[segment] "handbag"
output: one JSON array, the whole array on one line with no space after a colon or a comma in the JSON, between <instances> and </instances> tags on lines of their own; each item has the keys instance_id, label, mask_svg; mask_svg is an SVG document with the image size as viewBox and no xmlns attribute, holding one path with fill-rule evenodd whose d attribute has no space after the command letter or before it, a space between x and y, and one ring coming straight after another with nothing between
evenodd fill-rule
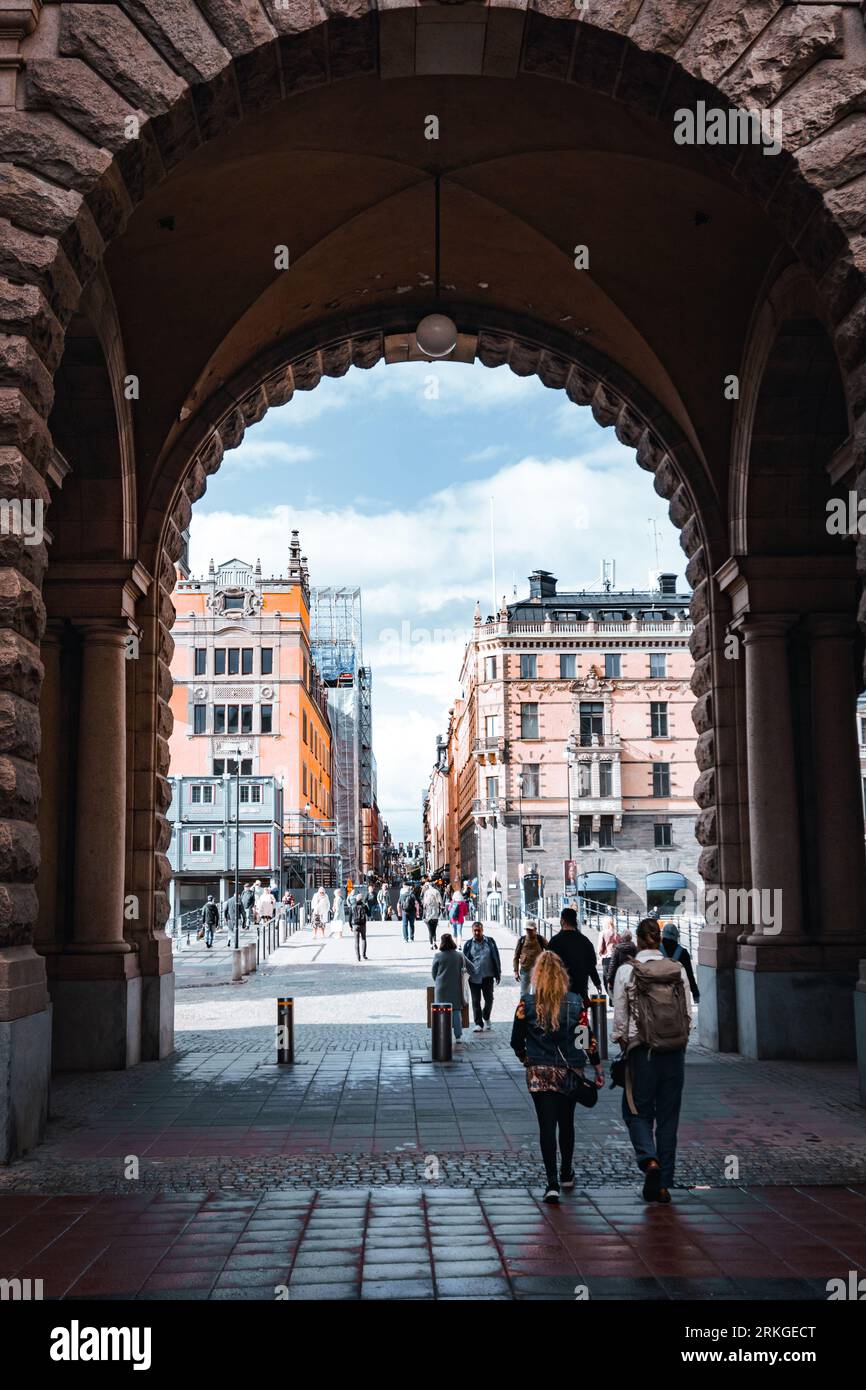
<instances>
[{"instance_id":1,"label":"handbag","mask_svg":"<svg viewBox=\"0 0 866 1390\"><path fill-rule=\"evenodd\" d=\"M591 1108L596 1105L598 1098L598 1088L592 1083L586 1080L581 1070L569 1065L560 1048L556 1047L564 1065L566 1074L563 1086L563 1094L575 1100L585 1108Z\"/></svg>"}]
</instances>

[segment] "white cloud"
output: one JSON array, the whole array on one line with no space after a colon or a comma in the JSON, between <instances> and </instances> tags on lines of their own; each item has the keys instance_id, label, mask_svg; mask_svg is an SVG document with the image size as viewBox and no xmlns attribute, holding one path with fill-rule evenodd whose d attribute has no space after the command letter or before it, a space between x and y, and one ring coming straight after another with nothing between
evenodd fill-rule
<instances>
[{"instance_id":1,"label":"white cloud","mask_svg":"<svg viewBox=\"0 0 866 1390\"><path fill-rule=\"evenodd\" d=\"M309 462L316 458L316 451L306 445L291 444L281 440L260 439L253 435L239 447L226 453L222 467L228 470L249 471L256 471L282 464L291 466Z\"/></svg>"}]
</instances>

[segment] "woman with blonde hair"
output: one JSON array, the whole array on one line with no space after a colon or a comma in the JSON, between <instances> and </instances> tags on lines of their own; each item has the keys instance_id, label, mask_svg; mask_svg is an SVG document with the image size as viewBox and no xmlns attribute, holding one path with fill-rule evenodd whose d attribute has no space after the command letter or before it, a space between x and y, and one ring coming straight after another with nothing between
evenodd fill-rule
<instances>
[{"instance_id":1,"label":"woman with blonde hair","mask_svg":"<svg viewBox=\"0 0 866 1390\"><path fill-rule=\"evenodd\" d=\"M574 1108L579 1098L586 1105L594 1102L590 1084L582 1075L587 1062L595 1068L595 1088L604 1086L604 1077L595 1039L591 1032L583 999L569 991L568 972L559 957L550 951L542 951L532 972L532 993L522 997L516 1011L511 1038L511 1047L526 1067L527 1084L537 1113L541 1151L546 1173L545 1203L559 1202L560 1184L565 1191L574 1188ZM557 1138L560 1162L557 1169Z\"/></svg>"}]
</instances>

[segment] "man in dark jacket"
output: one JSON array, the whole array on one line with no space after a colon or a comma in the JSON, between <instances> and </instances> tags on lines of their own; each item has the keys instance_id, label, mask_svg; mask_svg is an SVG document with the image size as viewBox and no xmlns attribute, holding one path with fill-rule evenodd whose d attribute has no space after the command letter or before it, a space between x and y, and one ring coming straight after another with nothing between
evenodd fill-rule
<instances>
[{"instance_id":1,"label":"man in dark jacket","mask_svg":"<svg viewBox=\"0 0 866 1390\"><path fill-rule=\"evenodd\" d=\"M225 918L228 929L228 939L227 944L230 948L234 946L235 926L238 930L245 929L247 922L247 918L241 895L239 894L228 899L225 905Z\"/></svg>"},{"instance_id":2,"label":"man in dark jacket","mask_svg":"<svg viewBox=\"0 0 866 1390\"><path fill-rule=\"evenodd\" d=\"M570 908L563 908L560 919L560 931L551 938L548 949L558 955L568 971L570 991L585 1000L588 995L588 982L591 978L597 990L601 991L601 983L597 967L595 951L590 941L578 930L576 910Z\"/></svg>"},{"instance_id":3,"label":"man in dark jacket","mask_svg":"<svg viewBox=\"0 0 866 1390\"><path fill-rule=\"evenodd\" d=\"M490 1019L493 1005L494 984L499 985L501 978L501 963L496 940L484 934L483 923L475 921L472 927L472 936L462 947L469 969L469 980L475 1023L475 1032L492 1031Z\"/></svg>"},{"instance_id":4,"label":"man in dark jacket","mask_svg":"<svg viewBox=\"0 0 866 1390\"><path fill-rule=\"evenodd\" d=\"M694 1002L698 1003L700 997L698 987L694 976L691 956L687 949L679 945L679 929L674 922L668 922L663 926L660 948L663 954L669 958L679 962L685 971Z\"/></svg>"},{"instance_id":5,"label":"man in dark jacket","mask_svg":"<svg viewBox=\"0 0 866 1390\"><path fill-rule=\"evenodd\" d=\"M407 879L399 895L398 906L402 919L402 929L404 944L414 942L415 926L418 904L413 887Z\"/></svg>"},{"instance_id":6,"label":"man in dark jacket","mask_svg":"<svg viewBox=\"0 0 866 1390\"><path fill-rule=\"evenodd\" d=\"M201 922L205 932L205 943L208 948L213 946L214 932L219 924L219 910L215 902L213 895L209 895L206 902L201 911Z\"/></svg>"}]
</instances>

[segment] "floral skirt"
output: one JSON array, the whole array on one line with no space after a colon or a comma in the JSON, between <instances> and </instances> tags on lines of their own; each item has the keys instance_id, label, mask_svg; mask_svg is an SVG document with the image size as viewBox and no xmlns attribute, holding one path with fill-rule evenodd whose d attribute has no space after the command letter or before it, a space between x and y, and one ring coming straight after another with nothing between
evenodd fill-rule
<instances>
[{"instance_id":1,"label":"floral skirt","mask_svg":"<svg viewBox=\"0 0 866 1390\"><path fill-rule=\"evenodd\" d=\"M549 1092L566 1092L567 1067L533 1064L529 1064L526 1068L527 1085L530 1093Z\"/></svg>"}]
</instances>

